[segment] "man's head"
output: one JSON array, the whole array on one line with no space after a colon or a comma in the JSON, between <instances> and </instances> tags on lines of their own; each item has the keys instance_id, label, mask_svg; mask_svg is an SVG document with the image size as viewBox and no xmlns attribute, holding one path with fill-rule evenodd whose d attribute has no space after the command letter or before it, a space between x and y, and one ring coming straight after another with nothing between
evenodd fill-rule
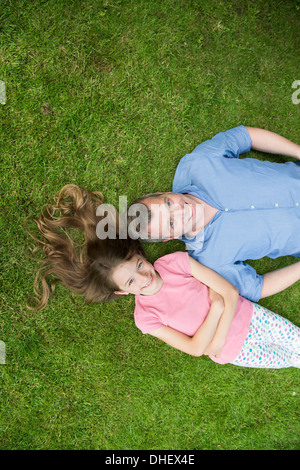
<instances>
[{"instance_id":1,"label":"man's head","mask_svg":"<svg viewBox=\"0 0 300 470\"><path fill-rule=\"evenodd\" d=\"M147 195L137 199L131 204L128 212L129 216L129 235L133 238L139 238L145 241L159 241L179 238L182 235L192 238L203 228L203 206L196 196L186 194L167 192L169 193L156 193ZM137 237L137 225L132 223L137 215L137 211L139 214L139 233Z\"/></svg>"}]
</instances>

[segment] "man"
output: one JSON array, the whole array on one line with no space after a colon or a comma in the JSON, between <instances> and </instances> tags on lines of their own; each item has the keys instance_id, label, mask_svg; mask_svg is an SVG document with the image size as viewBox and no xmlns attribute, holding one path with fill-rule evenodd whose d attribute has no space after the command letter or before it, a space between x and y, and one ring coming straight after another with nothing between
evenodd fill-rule
<instances>
[{"instance_id":1,"label":"man","mask_svg":"<svg viewBox=\"0 0 300 470\"><path fill-rule=\"evenodd\" d=\"M254 269L243 261L257 259L267 256L271 258L288 255L300 257L300 162L273 163L252 158L239 159L239 155L254 149L260 151L285 155L300 159L300 146L275 133L262 129L240 126L217 135L196 147L193 151L182 158L176 170L171 193L161 193L140 198L132 204L141 203L148 208L150 240L179 238L185 242L191 256L220 274L239 289L240 294L254 301L258 301L263 291L264 296L273 294L273 285L279 282L280 276L270 273L264 276L258 275ZM281 287L277 286L276 292L286 287L284 279Z\"/></svg>"}]
</instances>

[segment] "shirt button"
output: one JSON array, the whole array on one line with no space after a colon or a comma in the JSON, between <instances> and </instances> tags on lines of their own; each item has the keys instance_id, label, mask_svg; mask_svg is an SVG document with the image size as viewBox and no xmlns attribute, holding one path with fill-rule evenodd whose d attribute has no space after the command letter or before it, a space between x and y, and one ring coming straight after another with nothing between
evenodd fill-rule
<instances>
[{"instance_id":1,"label":"shirt button","mask_svg":"<svg viewBox=\"0 0 300 470\"><path fill-rule=\"evenodd\" d=\"M297 201L296 206L299 206L299 203Z\"/></svg>"},{"instance_id":2,"label":"shirt button","mask_svg":"<svg viewBox=\"0 0 300 470\"><path fill-rule=\"evenodd\" d=\"M256 207L253 205L251 205L251 209L254 209Z\"/></svg>"},{"instance_id":3,"label":"shirt button","mask_svg":"<svg viewBox=\"0 0 300 470\"><path fill-rule=\"evenodd\" d=\"M278 207L278 203L275 203L275 207Z\"/></svg>"},{"instance_id":4,"label":"shirt button","mask_svg":"<svg viewBox=\"0 0 300 470\"><path fill-rule=\"evenodd\" d=\"M229 209L227 208L225 208L226 213Z\"/></svg>"}]
</instances>

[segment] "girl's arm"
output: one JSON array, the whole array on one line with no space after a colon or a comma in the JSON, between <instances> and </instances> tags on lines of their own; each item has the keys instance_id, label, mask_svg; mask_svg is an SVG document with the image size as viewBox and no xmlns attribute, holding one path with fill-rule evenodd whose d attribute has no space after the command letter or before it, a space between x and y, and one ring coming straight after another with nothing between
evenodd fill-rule
<instances>
[{"instance_id":1,"label":"girl's arm","mask_svg":"<svg viewBox=\"0 0 300 470\"><path fill-rule=\"evenodd\" d=\"M171 328L164 326L152 332L151 335L157 337L173 347L187 353L195 356L199 356L203 354L218 355L223 346L234 315L239 294L237 289L229 282L221 276L212 270L202 265L189 256L192 276L209 287L210 291L211 305L210 310L205 320L192 338Z\"/></svg>"},{"instance_id":2,"label":"girl's arm","mask_svg":"<svg viewBox=\"0 0 300 470\"><path fill-rule=\"evenodd\" d=\"M190 257L189 257L191 269L191 274L198 280L212 289L223 298L224 304L224 310L219 322L216 332L209 346L205 351L205 354L218 356L225 343L228 332L235 313L239 295L238 289L231 284L231 283L214 271L202 265L197 261Z\"/></svg>"},{"instance_id":3,"label":"girl's arm","mask_svg":"<svg viewBox=\"0 0 300 470\"><path fill-rule=\"evenodd\" d=\"M152 332L150 334L160 339L169 345L188 354L195 356L201 356L207 348L215 334L221 316L223 312L224 306L222 299L215 295L212 300L209 312L206 318L193 337L188 336L172 328L165 326L163 326Z\"/></svg>"},{"instance_id":4,"label":"girl's arm","mask_svg":"<svg viewBox=\"0 0 300 470\"><path fill-rule=\"evenodd\" d=\"M300 261L299 261L289 266L287 266L265 274L263 277L263 284L261 298L264 298L275 294L282 291L293 284L300 279Z\"/></svg>"}]
</instances>

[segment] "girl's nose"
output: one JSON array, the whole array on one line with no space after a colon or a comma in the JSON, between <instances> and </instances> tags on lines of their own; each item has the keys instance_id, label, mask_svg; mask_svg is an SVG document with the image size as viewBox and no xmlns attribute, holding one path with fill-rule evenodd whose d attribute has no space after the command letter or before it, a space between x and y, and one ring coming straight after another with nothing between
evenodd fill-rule
<instances>
[{"instance_id":1,"label":"girl's nose","mask_svg":"<svg viewBox=\"0 0 300 470\"><path fill-rule=\"evenodd\" d=\"M144 271L140 271L138 275L139 275L139 279L141 282L145 281L145 280L147 277L148 276L146 272Z\"/></svg>"}]
</instances>

